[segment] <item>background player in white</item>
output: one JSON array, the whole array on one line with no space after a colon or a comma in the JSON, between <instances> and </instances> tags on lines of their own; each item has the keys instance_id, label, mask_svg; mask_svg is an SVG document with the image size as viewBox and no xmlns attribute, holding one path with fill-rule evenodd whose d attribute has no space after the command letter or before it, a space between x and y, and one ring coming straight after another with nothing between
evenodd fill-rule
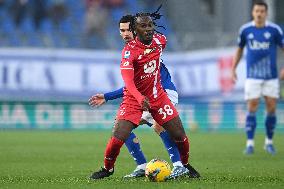
<instances>
[{"instance_id":1,"label":"background player in white","mask_svg":"<svg viewBox=\"0 0 284 189\"><path fill-rule=\"evenodd\" d=\"M266 132L266 136L264 149L271 154L275 154L275 151L272 140L276 123L276 116L275 112L276 108L277 98L279 98L279 84L276 61L277 47L278 45L284 52L284 48L283 32L279 26L266 20L267 17L268 7L266 3L262 1L255 1L252 8L252 13L253 21L243 25L240 29L239 33L238 44L239 45L234 58L232 72L232 78L235 82L237 78L236 71L237 66L242 56L244 47L247 49L246 59L247 67L247 78L245 82L245 99L247 102L248 113L246 119L246 125L247 141L246 148L244 152L246 154L252 154L254 151L254 136L256 125L256 113L259 103L259 99L263 96L265 100L267 113L265 122Z\"/></svg>"}]
</instances>

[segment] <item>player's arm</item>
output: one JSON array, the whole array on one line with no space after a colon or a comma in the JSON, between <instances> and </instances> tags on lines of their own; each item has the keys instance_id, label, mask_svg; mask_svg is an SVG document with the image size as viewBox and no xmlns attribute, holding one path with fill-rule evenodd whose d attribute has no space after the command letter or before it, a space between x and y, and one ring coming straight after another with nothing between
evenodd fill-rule
<instances>
[{"instance_id":1,"label":"player's arm","mask_svg":"<svg viewBox=\"0 0 284 189\"><path fill-rule=\"evenodd\" d=\"M284 69L283 67L280 71L280 79L283 80L284 80Z\"/></svg>"},{"instance_id":2,"label":"player's arm","mask_svg":"<svg viewBox=\"0 0 284 189\"><path fill-rule=\"evenodd\" d=\"M122 58L120 67L121 73L123 79L125 84L125 88L132 94L144 110L148 110L150 107L148 99L139 92L135 85L134 80L134 70L133 63L135 59L135 53L134 51L130 51L130 50L127 46L123 49L122 54Z\"/></svg>"},{"instance_id":3,"label":"player's arm","mask_svg":"<svg viewBox=\"0 0 284 189\"><path fill-rule=\"evenodd\" d=\"M232 70L232 75L231 73L232 77L232 79L235 83L237 79L237 77L236 70L241 58L243 54L243 48L238 47L236 51L233 59Z\"/></svg>"},{"instance_id":4,"label":"player's arm","mask_svg":"<svg viewBox=\"0 0 284 189\"><path fill-rule=\"evenodd\" d=\"M95 107L101 106L102 105L107 102L107 101L112 100L123 97L123 88L120 88L120 89L110 92L103 94L97 94L92 96L89 100L89 105Z\"/></svg>"},{"instance_id":5,"label":"player's arm","mask_svg":"<svg viewBox=\"0 0 284 189\"><path fill-rule=\"evenodd\" d=\"M238 47L233 58L233 63L232 67L231 76L233 82L236 82L237 78L236 70L241 58L243 54L243 50L245 46L246 42L245 33L244 35L244 30L241 28L239 32L238 41Z\"/></svg>"},{"instance_id":6,"label":"player's arm","mask_svg":"<svg viewBox=\"0 0 284 189\"><path fill-rule=\"evenodd\" d=\"M134 80L134 69L131 69L121 68L121 71L122 77L124 81L126 89L132 94L141 106L145 111L149 110L150 106L149 104L149 100L138 91L135 85Z\"/></svg>"}]
</instances>

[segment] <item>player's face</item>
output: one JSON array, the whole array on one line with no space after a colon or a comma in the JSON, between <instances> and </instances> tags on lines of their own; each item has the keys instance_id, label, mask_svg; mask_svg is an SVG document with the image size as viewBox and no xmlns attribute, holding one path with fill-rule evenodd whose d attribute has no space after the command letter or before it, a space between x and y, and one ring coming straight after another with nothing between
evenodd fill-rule
<instances>
[{"instance_id":1,"label":"player's face","mask_svg":"<svg viewBox=\"0 0 284 189\"><path fill-rule=\"evenodd\" d=\"M126 43L127 43L132 40L133 40L133 34L129 27L130 23L131 22L126 22L128 23L120 23L120 29L119 27L120 31L120 34L123 39L125 42Z\"/></svg>"},{"instance_id":2,"label":"player's face","mask_svg":"<svg viewBox=\"0 0 284 189\"><path fill-rule=\"evenodd\" d=\"M267 15L267 11L265 7L266 6L260 5L254 5L252 12L253 20L258 23L263 23L261 24L265 23L265 22Z\"/></svg>"},{"instance_id":3,"label":"player's face","mask_svg":"<svg viewBox=\"0 0 284 189\"><path fill-rule=\"evenodd\" d=\"M151 18L152 17L147 16L137 17L136 28L136 32L138 37L142 43L146 44L150 44L153 38L154 30L154 24Z\"/></svg>"}]
</instances>

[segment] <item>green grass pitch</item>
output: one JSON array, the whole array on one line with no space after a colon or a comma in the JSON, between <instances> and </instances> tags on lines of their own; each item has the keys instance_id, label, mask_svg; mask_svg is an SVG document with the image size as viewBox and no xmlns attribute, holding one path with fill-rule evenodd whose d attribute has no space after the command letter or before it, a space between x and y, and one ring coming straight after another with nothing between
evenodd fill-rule
<instances>
[{"instance_id":1,"label":"green grass pitch","mask_svg":"<svg viewBox=\"0 0 284 189\"><path fill-rule=\"evenodd\" d=\"M121 178L135 168L135 164L124 146L116 164L115 173L112 177L98 181L90 181L88 178L92 171L96 170L103 164L103 154L106 143L110 135L110 130L104 131L93 131L0 131L0 188L82 188L102 189L106 188L117 189L130 189L173 188L178 189L211 188L284 188L284 137L283 133L276 133L275 140L276 149L278 150L276 155L272 156L266 153L263 149L264 135L259 133L256 136L256 150L254 155L248 157L242 154L245 142L245 134L234 132L208 133L189 133L191 143L190 152L191 150L190 160L193 165L199 170L202 175L201 180L194 180L186 178L162 183L156 183L148 182L143 178L135 180L124 180ZM152 132L138 129L137 133L148 160L157 157L162 158L169 161L167 154L158 136Z\"/></svg>"}]
</instances>

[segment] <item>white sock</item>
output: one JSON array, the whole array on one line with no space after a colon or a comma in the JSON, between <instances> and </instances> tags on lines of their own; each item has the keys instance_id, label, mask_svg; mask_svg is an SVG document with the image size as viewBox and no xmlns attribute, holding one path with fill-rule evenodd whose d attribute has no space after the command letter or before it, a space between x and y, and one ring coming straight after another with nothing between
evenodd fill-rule
<instances>
[{"instance_id":1,"label":"white sock","mask_svg":"<svg viewBox=\"0 0 284 189\"><path fill-rule=\"evenodd\" d=\"M248 139L246 143L247 148L249 146L253 146L254 148L254 140L252 139Z\"/></svg>"},{"instance_id":2,"label":"white sock","mask_svg":"<svg viewBox=\"0 0 284 189\"><path fill-rule=\"evenodd\" d=\"M180 161L176 161L178 162L174 162L173 164L174 168L176 166L183 166L182 162Z\"/></svg>"},{"instance_id":3,"label":"white sock","mask_svg":"<svg viewBox=\"0 0 284 189\"><path fill-rule=\"evenodd\" d=\"M138 165L136 169L141 169L145 170L147 163L142 164Z\"/></svg>"},{"instance_id":4,"label":"white sock","mask_svg":"<svg viewBox=\"0 0 284 189\"><path fill-rule=\"evenodd\" d=\"M271 139L265 138L265 145L272 145L273 144L273 140Z\"/></svg>"}]
</instances>

